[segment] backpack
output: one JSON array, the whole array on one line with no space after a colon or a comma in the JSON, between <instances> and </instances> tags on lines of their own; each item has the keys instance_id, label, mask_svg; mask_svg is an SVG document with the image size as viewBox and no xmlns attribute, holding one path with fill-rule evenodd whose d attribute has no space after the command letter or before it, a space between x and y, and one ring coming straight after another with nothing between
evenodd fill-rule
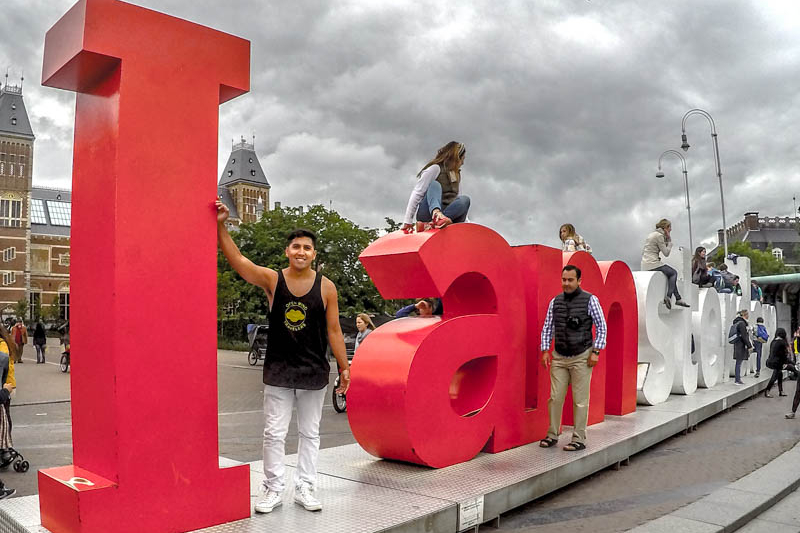
<instances>
[{"instance_id":1,"label":"backpack","mask_svg":"<svg viewBox=\"0 0 800 533\"><path fill-rule=\"evenodd\" d=\"M736 321L731 326L728 335L728 344L735 344L740 338L740 337Z\"/></svg>"},{"instance_id":2,"label":"backpack","mask_svg":"<svg viewBox=\"0 0 800 533\"><path fill-rule=\"evenodd\" d=\"M757 328L756 334L757 338L763 339L761 342L766 343L769 338L769 336L767 332L766 327L762 325L758 325Z\"/></svg>"},{"instance_id":3,"label":"backpack","mask_svg":"<svg viewBox=\"0 0 800 533\"><path fill-rule=\"evenodd\" d=\"M729 288L733 288L734 284L735 275L729 271L721 271L720 273L725 286Z\"/></svg>"}]
</instances>

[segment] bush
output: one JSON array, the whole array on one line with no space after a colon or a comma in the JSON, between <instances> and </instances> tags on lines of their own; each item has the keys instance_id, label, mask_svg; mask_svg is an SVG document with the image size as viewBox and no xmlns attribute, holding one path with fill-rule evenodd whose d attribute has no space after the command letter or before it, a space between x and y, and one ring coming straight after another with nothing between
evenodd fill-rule
<instances>
[{"instance_id":1,"label":"bush","mask_svg":"<svg viewBox=\"0 0 800 533\"><path fill-rule=\"evenodd\" d=\"M222 350L241 351L245 352L249 352L249 344L246 342L244 342L218 337L218 349Z\"/></svg>"}]
</instances>

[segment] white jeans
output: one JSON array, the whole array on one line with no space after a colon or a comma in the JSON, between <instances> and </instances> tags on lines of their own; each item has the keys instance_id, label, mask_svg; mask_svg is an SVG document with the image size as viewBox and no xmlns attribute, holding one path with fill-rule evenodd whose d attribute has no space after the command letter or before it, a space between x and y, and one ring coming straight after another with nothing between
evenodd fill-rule
<instances>
[{"instance_id":1,"label":"white jeans","mask_svg":"<svg viewBox=\"0 0 800 533\"><path fill-rule=\"evenodd\" d=\"M299 442L298 447L298 458L295 479L295 485L305 483L315 487L317 474L316 466L320 442L319 428L327 387L320 390L293 389L264 385L264 409L265 421L263 445L263 465L265 477L264 486L273 491L282 492L284 488L285 464L285 440L292 415L293 407L296 403Z\"/></svg>"}]
</instances>

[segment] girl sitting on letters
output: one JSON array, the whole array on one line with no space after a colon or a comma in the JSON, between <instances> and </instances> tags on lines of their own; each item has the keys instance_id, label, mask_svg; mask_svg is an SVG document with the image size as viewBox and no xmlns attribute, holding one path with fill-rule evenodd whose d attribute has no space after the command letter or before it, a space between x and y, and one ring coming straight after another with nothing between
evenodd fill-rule
<instances>
[{"instance_id":1,"label":"girl sitting on letters","mask_svg":"<svg viewBox=\"0 0 800 533\"><path fill-rule=\"evenodd\" d=\"M451 141L437 151L437 155L423 167L417 176L417 182L410 196L405 215L402 230L408 234L414 230L413 222L416 217L416 228L418 232L431 228L440 229L452 223L465 222L470 205L470 198L460 194L461 175L460 170L464 162L466 150L463 143Z\"/></svg>"}]
</instances>

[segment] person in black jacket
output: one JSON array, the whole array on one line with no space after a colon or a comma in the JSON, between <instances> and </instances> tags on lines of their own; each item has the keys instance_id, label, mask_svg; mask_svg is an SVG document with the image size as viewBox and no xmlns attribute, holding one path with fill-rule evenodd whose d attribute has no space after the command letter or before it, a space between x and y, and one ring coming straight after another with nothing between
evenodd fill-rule
<instances>
[{"instance_id":1,"label":"person in black jacket","mask_svg":"<svg viewBox=\"0 0 800 533\"><path fill-rule=\"evenodd\" d=\"M783 370L786 368L796 373L794 365L790 365L790 357L789 346L786 337L786 331L782 328L777 328L774 339L771 343L769 356L766 362L766 366L772 369L773 373L765 390L765 397L771 398L770 390L777 381L780 396L787 396L783 391ZM796 410L796 406L793 411Z\"/></svg>"},{"instance_id":2,"label":"person in black jacket","mask_svg":"<svg viewBox=\"0 0 800 533\"><path fill-rule=\"evenodd\" d=\"M46 334L43 324L39 321L36 325L34 330L33 341L36 351L37 364L45 364L45 356Z\"/></svg>"},{"instance_id":3,"label":"person in black jacket","mask_svg":"<svg viewBox=\"0 0 800 533\"><path fill-rule=\"evenodd\" d=\"M747 326L748 311L745 309L739 311L738 315L732 324L736 326L738 337L734 344L734 358L736 362L735 367L735 384L741 385L745 384L741 380L741 368L742 362L748 359L753 348Z\"/></svg>"}]
</instances>

